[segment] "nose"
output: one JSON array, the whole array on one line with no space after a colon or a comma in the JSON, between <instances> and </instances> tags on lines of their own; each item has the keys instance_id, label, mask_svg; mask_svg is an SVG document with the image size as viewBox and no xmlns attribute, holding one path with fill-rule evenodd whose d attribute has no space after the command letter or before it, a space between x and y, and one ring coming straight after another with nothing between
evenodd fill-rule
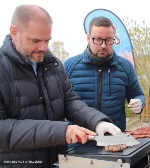
<instances>
[{"instance_id":1,"label":"nose","mask_svg":"<svg viewBox=\"0 0 150 168\"><path fill-rule=\"evenodd\" d=\"M41 42L38 47L38 49L42 51L46 51L48 47L48 43L44 42Z\"/></svg>"},{"instance_id":2,"label":"nose","mask_svg":"<svg viewBox=\"0 0 150 168\"><path fill-rule=\"evenodd\" d=\"M106 46L106 44L105 40L103 40L101 46L103 48L107 47Z\"/></svg>"}]
</instances>

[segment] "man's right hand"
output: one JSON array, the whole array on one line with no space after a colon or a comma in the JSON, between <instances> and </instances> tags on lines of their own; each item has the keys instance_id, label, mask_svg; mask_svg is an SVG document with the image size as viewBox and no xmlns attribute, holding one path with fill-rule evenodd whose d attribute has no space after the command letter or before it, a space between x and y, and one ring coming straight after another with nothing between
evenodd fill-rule
<instances>
[{"instance_id":1,"label":"man's right hand","mask_svg":"<svg viewBox=\"0 0 150 168\"><path fill-rule=\"evenodd\" d=\"M78 141L77 136L80 137L81 141L82 145L83 144L87 142L86 134L95 136L98 135L94 132L82 127L75 125L68 125L66 131L66 142L67 144L74 143L78 142L79 140Z\"/></svg>"}]
</instances>

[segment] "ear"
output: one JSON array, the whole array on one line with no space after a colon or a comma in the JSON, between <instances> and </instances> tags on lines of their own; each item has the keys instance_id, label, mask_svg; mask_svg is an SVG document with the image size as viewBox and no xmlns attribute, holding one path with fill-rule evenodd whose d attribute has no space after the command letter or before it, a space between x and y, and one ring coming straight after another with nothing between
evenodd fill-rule
<instances>
[{"instance_id":1,"label":"ear","mask_svg":"<svg viewBox=\"0 0 150 168\"><path fill-rule=\"evenodd\" d=\"M90 43L90 38L91 38L89 34L87 36L87 41L89 45Z\"/></svg>"},{"instance_id":2,"label":"ear","mask_svg":"<svg viewBox=\"0 0 150 168\"><path fill-rule=\"evenodd\" d=\"M10 27L10 33L11 37L14 42L17 40L17 33L18 31L16 26L12 25Z\"/></svg>"}]
</instances>

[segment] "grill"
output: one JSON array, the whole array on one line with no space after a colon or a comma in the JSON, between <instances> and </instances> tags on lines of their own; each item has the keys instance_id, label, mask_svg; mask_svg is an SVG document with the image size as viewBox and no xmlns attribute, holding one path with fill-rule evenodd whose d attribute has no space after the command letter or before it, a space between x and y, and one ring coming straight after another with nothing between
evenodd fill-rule
<instances>
[{"instance_id":1,"label":"grill","mask_svg":"<svg viewBox=\"0 0 150 168\"><path fill-rule=\"evenodd\" d=\"M137 140L141 143L123 150L123 152L113 152L115 153L109 152L104 151L104 147L96 146L96 142L94 141L90 141L86 143L86 144L74 149L68 150L66 154L60 154L59 157L59 167L62 168L76 168L74 167L82 168L86 167L87 168L92 166L92 168L140 168L144 168L148 165L149 161L150 143L150 138L146 138L142 139ZM74 166L77 165L79 166Z\"/></svg>"}]
</instances>

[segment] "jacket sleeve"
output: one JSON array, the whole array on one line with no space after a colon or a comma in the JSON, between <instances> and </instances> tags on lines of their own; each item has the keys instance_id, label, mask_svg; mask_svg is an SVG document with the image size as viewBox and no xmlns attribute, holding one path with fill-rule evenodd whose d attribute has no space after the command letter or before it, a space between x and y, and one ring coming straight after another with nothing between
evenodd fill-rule
<instances>
[{"instance_id":1,"label":"jacket sleeve","mask_svg":"<svg viewBox=\"0 0 150 168\"><path fill-rule=\"evenodd\" d=\"M0 151L19 149L34 149L43 148L47 147L52 146L66 145L65 139L67 123L63 122L56 121L40 120L18 120L10 119L6 119L4 120L0 120Z\"/></svg>"},{"instance_id":2,"label":"jacket sleeve","mask_svg":"<svg viewBox=\"0 0 150 168\"><path fill-rule=\"evenodd\" d=\"M7 115L7 111L4 107L2 100L0 103L0 152L9 150L22 149L34 149L43 148L47 147L52 146L66 145L65 138L66 140L65 134L66 136L66 130L68 123L66 122L57 121L41 120L33 120L29 119L21 120L12 119L8 119ZM1 100L1 96L0 99Z\"/></svg>"},{"instance_id":3,"label":"jacket sleeve","mask_svg":"<svg viewBox=\"0 0 150 168\"><path fill-rule=\"evenodd\" d=\"M128 73L128 84L127 93L126 98L127 96L127 101L130 102L130 99L140 99L142 103L142 108L144 108L145 103L145 99L144 94L139 83L135 69L134 69L132 64L129 61L128 65L126 64L125 64L127 69L129 69L125 71Z\"/></svg>"}]
</instances>

